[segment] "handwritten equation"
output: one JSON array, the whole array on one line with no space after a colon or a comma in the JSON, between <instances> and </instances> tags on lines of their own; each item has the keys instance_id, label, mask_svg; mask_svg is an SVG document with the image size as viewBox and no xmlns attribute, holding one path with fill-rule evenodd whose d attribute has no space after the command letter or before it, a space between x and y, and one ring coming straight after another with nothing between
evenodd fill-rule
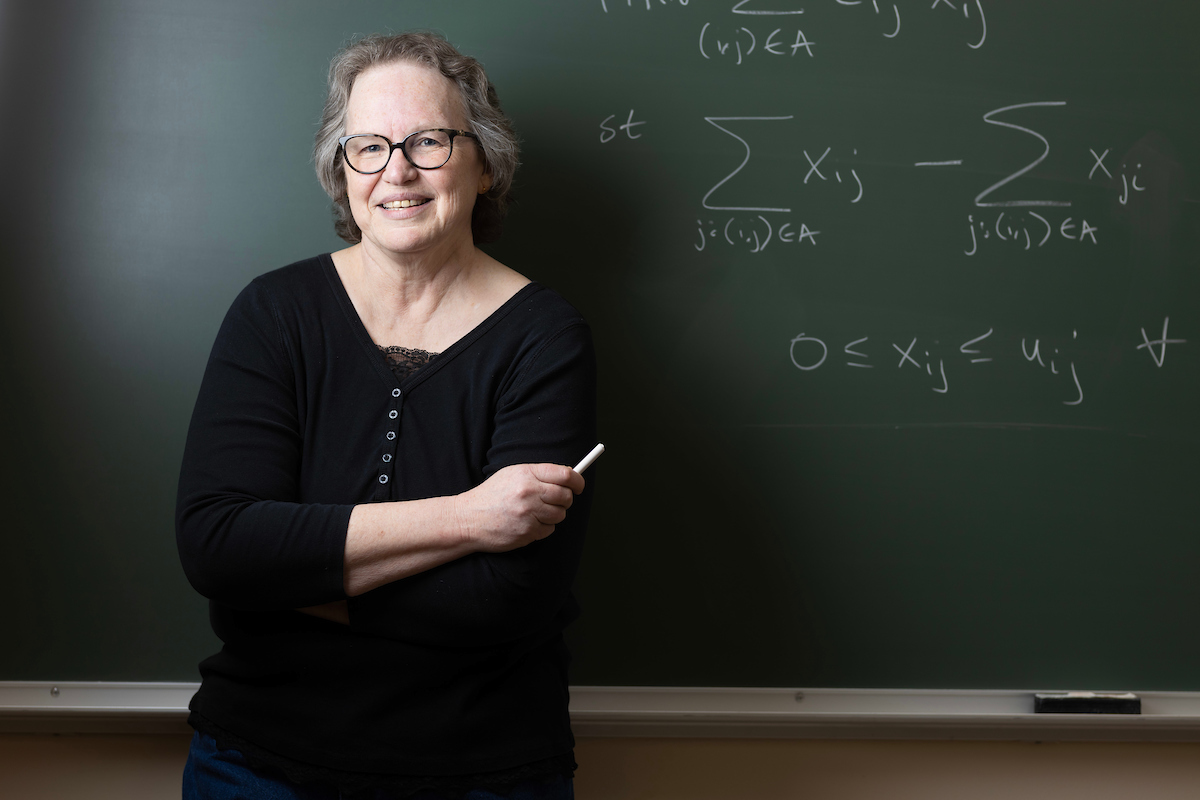
<instances>
[{"instance_id":1,"label":"handwritten equation","mask_svg":"<svg viewBox=\"0 0 1200 800\"><path fill-rule=\"evenodd\" d=\"M708 239L719 239L733 246L746 245L751 253L757 253L766 249L774 240L786 245L794 243L799 244L807 242L815 246L820 231L811 229L803 221L796 224L787 220L774 227L768 218L762 215L756 217L740 219L734 216L728 217L722 225L710 219L706 226L703 220L697 220L699 239L694 246L697 251L703 251L707 245Z\"/></svg>"},{"instance_id":2,"label":"handwritten equation","mask_svg":"<svg viewBox=\"0 0 1200 800\"><path fill-rule=\"evenodd\" d=\"M817 242L816 232L827 225L816 212L796 210L828 207L827 203L867 206L880 180L895 181L897 164L908 164L921 176L907 179L934 191L946 173L990 176L963 198L963 216L938 222L943 231L965 223L959 240L948 247L968 258L990 251L1015 256L1055 247L1102 248L1109 233L1094 204L1086 212L1072 209L1080 199L1097 199L1097 188L1120 207L1150 208L1156 191L1137 159L1117 159L1119 142L1103 132L1064 142L1064 135L1051 133L1072 119L1067 99L1051 98L980 109L977 138L972 135L963 146L988 141L989 154L879 152L878 137L839 135L838 140L821 141L804 130L805 115L789 112L731 116L703 114L694 120L720 132L737 161L714 177L700 198L693 249L703 251L710 245L730 246L761 254L770 243ZM992 0L895 0L727 0L719 8L681 0L600 0L601 13L678 13L696 21L695 50L702 61L726 60L737 66L753 59L812 60L822 54L822 31L832 24L875 25L883 38L896 39L909 24L941 18L940 31L960 31L967 45L962 58L971 61L987 41L987 12ZM656 126L654 108L609 109L596 116L600 144L655 147L661 136L676 142L682 127L676 119ZM769 168L782 142L789 147L784 169ZM1038 147L1036 157L1009 155L1028 151L1030 144ZM803 157L801 172L794 171L792 153ZM860 154L859 143L871 140L873 152ZM760 155L765 142L775 148L768 156ZM761 186L763 175L779 184ZM1070 180L1060 180L1069 168Z\"/></svg>"},{"instance_id":3,"label":"handwritten equation","mask_svg":"<svg viewBox=\"0 0 1200 800\"><path fill-rule=\"evenodd\" d=\"M696 222L703 232L695 250L705 250L705 238L736 246L744 243L757 254L776 236L778 241L816 241L806 234L816 230L809 220L769 220L766 215L794 215L793 204L755 202L755 188L739 177L755 159L753 142L785 143L802 158L798 171L771 170L771 179L806 192L822 191L821 201L856 206L869 196L873 167L861 157L858 148L827 142L792 141L792 136L803 137L794 115L765 116L704 116L703 122L720 132L740 159L731 170L720 175L699 200L704 212L729 212L718 219L709 216ZM1030 252L1063 240L1092 247L1101 245L1105 236L1100 223L1071 210L1075 201L1065 196L1047 196L1027 190L1025 179L1033 177L1051 155L1051 140L1033 127L1012 121L1008 115L1064 114L1065 101L1038 101L1001 107L982 114L982 122L1039 141L1042 150L1034 160L996 169L995 165L975 164L978 173L1002 171L1003 177L962 198L974 210L968 214L961 252L970 258L988 247ZM1078 183L1100 189L1120 207L1136 207L1152 199L1155 187L1142 175L1142 163L1110 159L1113 147L1074 143L1066 154L1078 165ZM604 145L621 136L629 140L654 139L647 120L630 108L622 123L616 113L601 120L599 140ZM936 181L932 174L968 164L964 158L910 162L914 170Z\"/></svg>"},{"instance_id":4,"label":"handwritten equation","mask_svg":"<svg viewBox=\"0 0 1200 800\"><path fill-rule=\"evenodd\" d=\"M943 395L948 394L960 375L957 369L976 370L998 359L1018 359L1032 368L1043 371L1049 380L1057 380L1063 391L1062 405L1075 406L1083 404L1085 398L1084 381L1073 354L1063 350L1078 341L1078 331L1072 331L1070 341L1048 344L1039 337L1021 337L1019 347L994 345L995 328L989 329L960 343L955 352L947 356L940 339L912 337L905 340L878 343L865 336L847 342L836 356L845 366L858 369L891 368L925 381L932 392ZM831 351L826 341L820 337L802 332L790 340L789 355L792 366L803 372L810 372L831 363ZM1169 337L1169 317L1164 317L1160 336L1152 340L1144 327L1140 329L1141 342L1133 349L1144 350L1158 369L1164 368L1168 345L1184 345L1187 339ZM949 371L946 359L951 358Z\"/></svg>"},{"instance_id":5,"label":"handwritten equation","mask_svg":"<svg viewBox=\"0 0 1200 800\"><path fill-rule=\"evenodd\" d=\"M1065 239L1082 243L1089 240L1092 245L1099 244L1096 235L1099 228L1091 225L1084 219L1076 221L1074 217L1067 216L1055 225L1043 215L1029 210L1022 215L1011 215L1006 212L999 212L992 224L984 220L975 221L974 215L967 215L970 228L970 248L963 251L966 256L974 256L979 250L981 240L989 240L995 232L996 242L1007 242L1014 248L1022 250L1045 246L1055 233Z\"/></svg>"},{"instance_id":6,"label":"handwritten equation","mask_svg":"<svg viewBox=\"0 0 1200 800\"><path fill-rule=\"evenodd\" d=\"M738 66L751 57L795 57L798 52L814 58L814 44L797 24L771 26L782 18L789 21L802 19L806 12L805 4L797 2L792 4L766 3L755 0L738 0L731 3L728 12L740 24L726 25L704 22L699 35L699 53L706 59L729 59ZM975 50L982 48L987 40L987 22L982 0L934 0L932 5L905 3L906 11L901 13L901 3L876 0L833 0L848 20L854 12L861 15L854 20L876 31L885 39L895 39L900 36L906 20L932 14L962 16L966 45ZM637 9L651 10L687 7L689 0L599 0L602 11L607 14L610 10ZM821 21L814 21L811 30L821 29Z\"/></svg>"}]
</instances>

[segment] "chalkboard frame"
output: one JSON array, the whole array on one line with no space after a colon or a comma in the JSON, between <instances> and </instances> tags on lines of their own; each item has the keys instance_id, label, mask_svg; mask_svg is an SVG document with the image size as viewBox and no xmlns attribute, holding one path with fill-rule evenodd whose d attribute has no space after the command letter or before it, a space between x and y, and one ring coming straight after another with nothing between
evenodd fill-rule
<instances>
[{"instance_id":1,"label":"chalkboard frame","mask_svg":"<svg viewBox=\"0 0 1200 800\"><path fill-rule=\"evenodd\" d=\"M572 686L570 711L573 731L580 737L658 737L1065 742L1105 741L1200 742L1200 692L1140 692L1143 714L1033 714L1033 692L1008 690L991 691L625 687ZM0 686L0 733L187 733L187 704L198 683L2 682Z\"/></svg>"}]
</instances>

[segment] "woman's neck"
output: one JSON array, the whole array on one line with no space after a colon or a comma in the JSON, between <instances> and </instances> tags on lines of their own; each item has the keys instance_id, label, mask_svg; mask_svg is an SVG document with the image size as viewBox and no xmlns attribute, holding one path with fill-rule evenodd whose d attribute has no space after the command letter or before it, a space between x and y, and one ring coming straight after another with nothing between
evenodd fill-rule
<instances>
[{"instance_id":1,"label":"woman's neck","mask_svg":"<svg viewBox=\"0 0 1200 800\"><path fill-rule=\"evenodd\" d=\"M378 345L396 345L436 352L443 351L481 322L528 281L492 259L472 245L458 250L449 258L440 258L435 266L427 259L397 260L380 254L365 244L361 243L333 254L335 266L366 330Z\"/></svg>"}]
</instances>

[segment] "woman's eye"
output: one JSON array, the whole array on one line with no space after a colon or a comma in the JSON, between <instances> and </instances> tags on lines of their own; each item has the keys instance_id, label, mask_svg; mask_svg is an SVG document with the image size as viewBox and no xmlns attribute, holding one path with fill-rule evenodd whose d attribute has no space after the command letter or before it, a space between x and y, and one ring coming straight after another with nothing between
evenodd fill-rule
<instances>
[{"instance_id":1,"label":"woman's eye","mask_svg":"<svg viewBox=\"0 0 1200 800\"><path fill-rule=\"evenodd\" d=\"M377 144L369 144L361 149L359 153L366 154L373 154L378 153L382 150L381 145Z\"/></svg>"}]
</instances>

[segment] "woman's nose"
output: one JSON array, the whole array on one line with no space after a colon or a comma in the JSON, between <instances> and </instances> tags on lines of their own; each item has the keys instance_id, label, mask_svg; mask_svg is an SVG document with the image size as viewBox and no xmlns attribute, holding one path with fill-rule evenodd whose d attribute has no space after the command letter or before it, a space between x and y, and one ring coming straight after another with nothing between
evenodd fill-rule
<instances>
[{"instance_id":1,"label":"woman's nose","mask_svg":"<svg viewBox=\"0 0 1200 800\"><path fill-rule=\"evenodd\" d=\"M413 179L418 171L406 158L402 148L397 147L392 153L383 175L384 179L390 182L399 184Z\"/></svg>"}]
</instances>

